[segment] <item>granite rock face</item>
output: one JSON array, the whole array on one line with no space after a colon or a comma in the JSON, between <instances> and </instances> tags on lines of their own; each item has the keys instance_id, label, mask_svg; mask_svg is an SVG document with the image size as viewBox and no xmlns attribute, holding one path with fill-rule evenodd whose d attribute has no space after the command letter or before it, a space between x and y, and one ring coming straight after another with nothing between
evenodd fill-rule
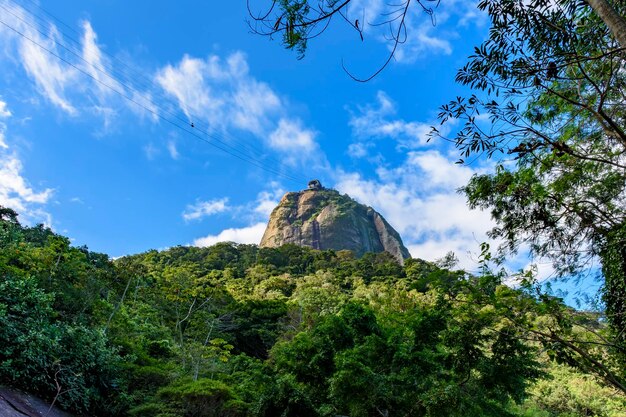
<instances>
[{"instance_id":1,"label":"granite rock face","mask_svg":"<svg viewBox=\"0 0 626 417\"><path fill-rule=\"evenodd\" d=\"M380 214L370 207L358 203L346 195L342 195L335 190L322 188L286 193L272 213L260 244L261 247L277 247L288 243L320 249L351 250L359 257L367 252L389 252L401 263L410 256L399 235Z\"/></svg>"}]
</instances>

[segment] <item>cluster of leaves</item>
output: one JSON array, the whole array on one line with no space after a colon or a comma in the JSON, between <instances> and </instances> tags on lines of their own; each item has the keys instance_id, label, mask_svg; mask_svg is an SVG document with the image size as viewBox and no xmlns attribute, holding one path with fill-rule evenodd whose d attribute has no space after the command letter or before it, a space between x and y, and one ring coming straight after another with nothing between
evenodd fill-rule
<instances>
[{"instance_id":1,"label":"cluster of leaves","mask_svg":"<svg viewBox=\"0 0 626 417\"><path fill-rule=\"evenodd\" d=\"M117 350L96 325L102 315L101 292L108 290L113 283L113 267L105 256L91 253L85 249L71 247L68 239L54 234L42 226L24 228L20 226L13 211L0 208L0 381L33 392L67 407L82 412L103 407L116 408L110 401L119 394L120 382L117 372L122 362Z\"/></svg>"},{"instance_id":2,"label":"cluster of leaves","mask_svg":"<svg viewBox=\"0 0 626 417\"><path fill-rule=\"evenodd\" d=\"M585 318L595 326L592 333L583 329L580 317L556 299L539 300L529 291L514 290L502 285L500 277L489 274L476 278L420 260L408 260L402 267L388 254L367 254L357 260L350 251L320 251L289 245L274 249L224 243L207 248L177 247L162 252L152 251L111 261L106 256L70 246L68 240L42 227L21 227L13 211L3 208L0 226L0 382L28 390L73 411L90 415L179 416L363 416L386 415L427 416L441 415L486 416L514 415L513 402L522 403L534 381L546 374L538 354L541 349L556 359L581 369L600 360L608 373L600 377L623 378L609 359L611 351L595 344L606 329L591 318ZM610 395L617 395L613 388L605 388ZM440 264L452 265L451 258Z\"/></svg>"},{"instance_id":3,"label":"cluster of leaves","mask_svg":"<svg viewBox=\"0 0 626 417\"><path fill-rule=\"evenodd\" d=\"M552 364L550 368L550 378L543 379L533 386L530 390L531 397L521 405L512 405L511 410L517 414L530 417L562 417L595 416L620 417L624 415L625 403L624 399L613 394L610 389L600 386L590 376L576 372L564 365Z\"/></svg>"},{"instance_id":4,"label":"cluster of leaves","mask_svg":"<svg viewBox=\"0 0 626 417\"><path fill-rule=\"evenodd\" d=\"M560 276L571 276L592 266L599 258L606 279L604 302L616 335L624 336L626 327L624 308L626 275L623 231L626 224L626 134L624 130L626 82L624 49L602 18L590 6L591 2L568 0L553 2L542 0L519 2L503 0L482 0L478 7L488 13L491 23L488 39L478 46L466 65L457 73L457 81L472 88L475 93L468 97L461 97L441 107L440 118L443 124L452 119L464 123L451 140L463 154L460 162L472 161L483 155L496 158L497 167L494 173L477 175L463 188L470 206L489 210L498 226L491 230L491 236L506 242L501 249L503 254L514 253L520 248L529 248L534 256L550 258ZM622 19L626 10L623 2L612 2L618 19ZM440 136L436 128L432 135Z\"/></svg>"},{"instance_id":5,"label":"cluster of leaves","mask_svg":"<svg viewBox=\"0 0 626 417\"><path fill-rule=\"evenodd\" d=\"M357 33L361 41L365 39L364 35L366 26L373 28L386 27L384 38L388 40L390 52L382 65L369 76L363 79L354 76L346 70L347 74L356 81L369 81L382 71L392 60L398 47L407 41L407 20L414 9L429 15L434 25L434 9L439 6L440 0L402 0L395 2L384 2L373 4L350 0L262 0L258 2L247 0L249 15L251 19L248 23L253 33L273 38L276 34L282 34L282 42L285 48L296 51L299 60L304 57L309 40L316 38L326 31L333 19L340 20ZM380 13L376 20L370 21L365 17L369 15L368 7ZM251 4L260 5L260 13Z\"/></svg>"}]
</instances>

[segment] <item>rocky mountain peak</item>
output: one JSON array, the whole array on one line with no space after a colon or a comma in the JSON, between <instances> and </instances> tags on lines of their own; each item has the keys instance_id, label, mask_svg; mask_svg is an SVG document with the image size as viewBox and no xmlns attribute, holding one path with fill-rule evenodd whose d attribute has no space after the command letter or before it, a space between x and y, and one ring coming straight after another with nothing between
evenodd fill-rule
<instances>
[{"instance_id":1,"label":"rocky mountain peak","mask_svg":"<svg viewBox=\"0 0 626 417\"><path fill-rule=\"evenodd\" d=\"M287 192L272 213L260 244L261 247L277 247L288 243L320 249L351 250L359 257L367 252L389 252L401 263L410 256L399 235L383 217L372 208L359 203L333 189L324 188L318 180L311 180L307 189L297 192Z\"/></svg>"}]
</instances>

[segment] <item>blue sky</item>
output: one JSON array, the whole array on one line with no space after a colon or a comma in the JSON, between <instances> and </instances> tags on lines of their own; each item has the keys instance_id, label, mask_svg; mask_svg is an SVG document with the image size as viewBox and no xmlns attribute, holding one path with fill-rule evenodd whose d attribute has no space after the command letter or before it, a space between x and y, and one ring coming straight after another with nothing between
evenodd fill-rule
<instances>
[{"instance_id":1,"label":"blue sky","mask_svg":"<svg viewBox=\"0 0 626 417\"><path fill-rule=\"evenodd\" d=\"M74 243L115 256L185 244L209 245L221 240L258 243L270 212L284 192L305 188L307 179L319 178L325 186L333 187L380 211L400 233L413 256L433 260L454 250L464 267L473 268L478 247L491 223L488 213L470 211L457 191L474 173L489 170L490 161L478 161L470 167L454 165L459 154L443 142L426 143L426 133L436 121L437 108L465 91L454 82L455 73L488 32L486 16L477 11L474 1L448 0L436 12L436 26L415 6L410 13L407 41L391 64L375 79L365 84L352 81L342 69L342 62L357 76L367 76L385 60L390 46L384 39L384 28L365 26L364 41L338 19L324 35L312 41L303 60L274 40L249 33L245 1L124 1L114 0L48 1L42 6L32 0L0 0L0 168L0 204L15 208L26 223L45 222L56 231L71 237ZM385 3L379 0L358 0L349 12L367 22L375 22ZM522 255L511 264L519 268L530 262ZM549 265L539 263L540 276L549 274ZM259 11L268 1L251 1Z\"/></svg>"}]
</instances>

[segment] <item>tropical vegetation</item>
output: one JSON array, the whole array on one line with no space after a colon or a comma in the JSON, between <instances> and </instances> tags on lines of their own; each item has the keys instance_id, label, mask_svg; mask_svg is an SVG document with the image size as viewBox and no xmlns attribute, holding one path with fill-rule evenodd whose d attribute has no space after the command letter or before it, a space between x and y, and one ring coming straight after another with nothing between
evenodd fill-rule
<instances>
[{"instance_id":1,"label":"tropical vegetation","mask_svg":"<svg viewBox=\"0 0 626 417\"><path fill-rule=\"evenodd\" d=\"M605 341L610 329L593 314L578 312L565 306L560 299L535 293L532 286L514 289L502 283L503 275L489 271L487 250L483 255L483 273L476 277L454 269L449 259L439 265L413 258L401 266L389 254L368 254L357 260L349 251L319 251L291 245L275 248L221 243L207 248L177 247L162 251L151 251L114 260L83 247L72 247L69 240L42 226L21 226L14 211L3 208L0 229L0 383L26 390L79 415L110 416L427 416L580 415L619 416L626 407L626 396L614 385L625 383L620 353Z\"/></svg>"}]
</instances>

